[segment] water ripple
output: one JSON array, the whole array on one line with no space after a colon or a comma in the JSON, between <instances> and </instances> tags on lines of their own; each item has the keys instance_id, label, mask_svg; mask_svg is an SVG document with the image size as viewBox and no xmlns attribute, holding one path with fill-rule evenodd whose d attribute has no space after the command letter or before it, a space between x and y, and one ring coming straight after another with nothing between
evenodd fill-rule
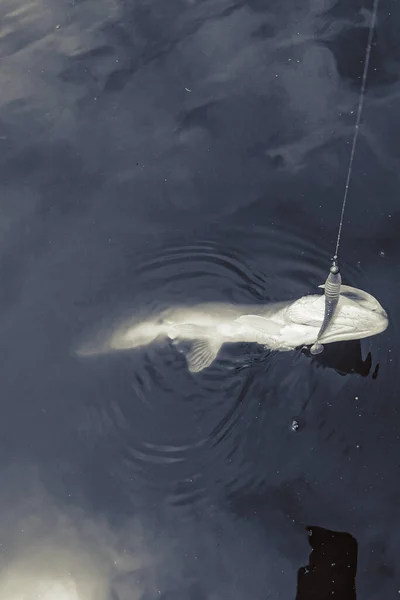
<instances>
[{"instance_id":1,"label":"water ripple","mask_svg":"<svg viewBox=\"0 0 400 600\"><path fill-rule=\"evenodd\" d=\"M264 484L266 476L279 479L276 456L292 446L294 433L290 426L294 414L303 424L310 403L321 394L321 385L326 386L326 379L305 356L294 353L276 354L250 344L225 345L218 359L204 372L194 375L188 371L185 359L170 342L164 341L121 354L110 360L110 371L119 366L114 380L124 380L124 394L118 393L105 405L97 407L98 436L112 435L119 458L118 477L124 477L131 494L146 485L150 491L163 488L171 506L192 506L223 494L258 488ZM116 304L112 325L118 311L126 318L141 318L155 315L169 306L207 301L252 303L256 306L271 301L286 300L317 291L316 286L325 280L330 257L326 250L317 247L315 240L272 228L255 226L251 229L217 230L215 236L188 243L175 241L136 260ZM347 284L363 287L364 276L360 265L342 262L342 272ZM331 371L329 376L337 392L344 387L343 379ZM108 290L101 290L105 297L119 297L111 279ZM297 464L296 452L287 460L292 466ZM89 420L94 420L92 405Z\"/></svg>"}]
</instances>

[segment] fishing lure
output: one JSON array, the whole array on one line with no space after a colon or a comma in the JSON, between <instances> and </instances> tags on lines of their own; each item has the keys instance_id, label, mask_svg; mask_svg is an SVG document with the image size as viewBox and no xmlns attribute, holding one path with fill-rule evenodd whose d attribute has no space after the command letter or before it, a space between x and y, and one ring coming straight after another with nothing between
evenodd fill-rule
<instances>
[{"instance_id":1,"label":"fishing lure","mask_svg":"<svg viewBox=\"0 0 400 600\"><path fill-rule=\"evenodd\" d=\"M315 355L320 354L324 348L322 344L319 341L328 328L334 316L339 300L340 295L341 279L340 270L335 260L330 268L330 272L325 283L325 310L323 322L316 341L310 349L310 354Z\"/></svg>"}]
</instances>

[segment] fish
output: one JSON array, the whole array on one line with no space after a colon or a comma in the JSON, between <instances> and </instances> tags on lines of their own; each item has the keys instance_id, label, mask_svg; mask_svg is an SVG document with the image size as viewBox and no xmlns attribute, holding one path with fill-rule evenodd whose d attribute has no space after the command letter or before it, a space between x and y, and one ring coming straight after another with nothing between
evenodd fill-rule
<instances>
[{"instance_id":1,"label":"fish","mask_svg":"<svg viewBox=\"0 0 400 600\"><path fill-rule=\"evenodd\" d=\"M316 341L325 344L341 341L361 339L379 334L387 328L389 322L387 313L375 297L364 291L350 286L341 285L339 298L335 314L327 330L318 338L319 333L324 319L325 301L324 295L313 294L300 297L296 300L271 303L264 305L239 305L224 303L207 303L190 306L182 305L168 308L150 319L118 326L105 342L99 345L82 347L78 352L81 356L128 350L141 347L166 339L191 342L185 354L189 371L193 373L198 373L209 367L217 358L223 344L244 342L262 345L266 349L280 351L291 351L312 346ZM318 287L324 288L325 284Z\"/></svg>"}]
</instances>

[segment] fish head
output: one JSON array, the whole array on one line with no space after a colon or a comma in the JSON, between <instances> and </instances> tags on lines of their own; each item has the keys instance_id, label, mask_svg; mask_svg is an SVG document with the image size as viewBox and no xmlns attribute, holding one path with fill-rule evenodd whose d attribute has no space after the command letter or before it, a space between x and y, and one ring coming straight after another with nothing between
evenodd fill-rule
<instances>
[{"instance_id":1,"label":"fish head","mask_svg":"<svg viewBox=\"0 0 400 600\"><path fill-rule=\"evenodd\" d=\"M388 325L388 315L376 298L364 291L348 286L342 285L338 304L335 313L329 326L319 340L322 344L326 344L341 341L362 339L376 335L384 331ZM285 316L285 320L287 324L287 329L285 333L289 336L289 330L293 331L293 342L297 341L296 346L315 344L324 317L325 309L325 296L310 295L301 298L288 307Z\"/></svg>"}]
</instances>

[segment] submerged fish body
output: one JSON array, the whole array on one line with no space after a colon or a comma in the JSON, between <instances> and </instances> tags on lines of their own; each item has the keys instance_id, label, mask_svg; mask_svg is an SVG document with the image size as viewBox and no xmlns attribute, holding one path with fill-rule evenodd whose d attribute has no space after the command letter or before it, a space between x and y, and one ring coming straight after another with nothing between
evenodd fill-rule
<instances>
[{"instance_id":1,"label":"submerged fish body","mask_svg":"<svg viewBox=\"0 0 400 600\"><path fill-rule=\"evenodd\" d=\"M117 329L100 352L135 348L149 344L158 339L187 340L191 342L191 347L186 355L189 371L196 372L205 369L215 360L223 343L247 342L260 344L272 350L287 351L300 347L315 344L324 318L324 295L309 295L292 302L284 302L255 307L255 306L210 303L189 307L177 307L165 311L154 319ZM334 318L319 340L323 344L348 340L360 339L380 333L386 329L388 322L387 314L376 299L364 291L342 285L338 304Z\"/></svg>"}]
</instances>

